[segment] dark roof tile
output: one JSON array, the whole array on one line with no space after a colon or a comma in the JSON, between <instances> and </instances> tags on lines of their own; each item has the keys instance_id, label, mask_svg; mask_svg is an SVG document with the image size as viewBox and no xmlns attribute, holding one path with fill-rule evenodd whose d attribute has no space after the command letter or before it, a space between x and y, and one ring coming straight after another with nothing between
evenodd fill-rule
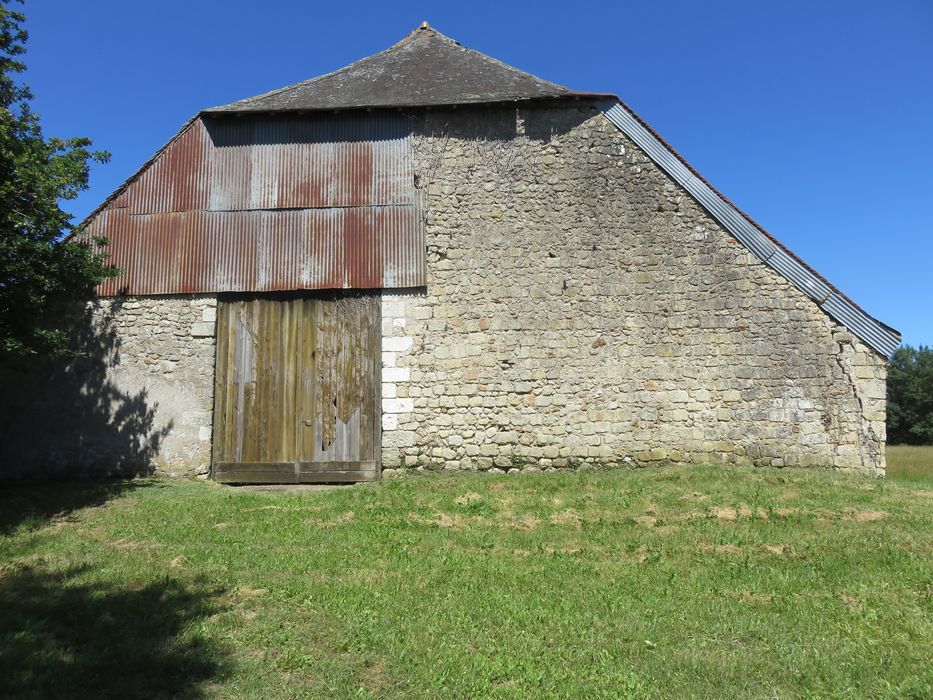
<instances>
[{"instance_id":1,"label":"dark roof tile","mask_svg":"<svg viewBox=\"0 0 933 700\"><path fill-rule=\"evenodd\" d=\"M612 95L577 92L522 71L468 48L423 23L402 41L381 52L362 59L334 72L260 95L206 110L206 113L233 112L264 112L372 108L418 107L582 97L604 98Z\"/></svg>"}]
</instances>

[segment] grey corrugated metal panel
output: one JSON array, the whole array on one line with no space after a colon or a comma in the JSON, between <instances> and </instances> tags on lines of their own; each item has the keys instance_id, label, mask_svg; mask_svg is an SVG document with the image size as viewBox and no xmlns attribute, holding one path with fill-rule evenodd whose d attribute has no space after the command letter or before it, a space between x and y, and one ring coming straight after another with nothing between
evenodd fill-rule
<instances>
[{"instance_id":1,"label":"grey corrugated metal panel","mask_svg":"<svg viewBox=\"0 0 933 700\"><path fill-rule=\"evenodd\" d=\"M831 287L818 278L814 277L800 262L783 250L775 247L774 252L765 262L818 303L825 301L833 291Z\"/></svg>"},{"instance_id":2,"label":"grey corrugated metal panel","mask_svg":"<svg viewBox=\"0 0 933 700\"><path fill-rule=\"evenodd\" d=\"M719 198L637 120L618 103L614 104L603 112L611 122L630 137L650 157L719 219L748 247L760 258L765 259L774 253L775 246L746 220Z\"/></svg>"},{"instance_id":3,"label":"grey corrugated metal panel","mask_svg":"<svg viewBox=\"0 0 933 700\"><path fill-rule=\"evenodd\" d=\"M833 292L821 306L830 315L842 323L852 332L878 351L890 356L896 349L900 343L900 335L869 316L842 296Z\"/></svg>"},{"instance_id":4,"label":"grey corrugated metal panel","mask_svg":"<svg viewBox=\"0 0 933 700\"><path fill-rule=\"evenodd\" d=\"M384 287L398 288L422 286L426 286L425 255L425 239L418 233L422 230L422 217L420 208L416 207L410 212L399 208L382 207L376 211L376 215L384 220L378 228L386 232L386 239L383 244L384 251L381 273Z\"/></svg>"},{"instance_id":5,"label":"grey corrugated metal panel","mask_svg":"<svg viewBox=\"0 0 933 700\"><path fill-rule=\"evenodd\" d=\"M686 166L674 152L648 129L621 102L602 103L600 108L605 116L634 142L657 164L692 195L728 230L757 256L817 302L821 308L879 352L889 357L900 342L900 334L873 318L813 272L800 260L773 242L732 205L723 198Z\"/></svg>"},{"instance_id":6,"label":"grey corrugated metal panel","mask_svg":"<svg viewBox=\"0 0 933 700\"><path fill-rule=\"evenodd\" d=\"M372 142L373 188L371 201L375 204L412 204L414 200L414 168L411 153L410 124L402 123L405 133L400 135L394 126L391 138L388 131L384 132L381 139Z\"/></svg>"}]
</instances>

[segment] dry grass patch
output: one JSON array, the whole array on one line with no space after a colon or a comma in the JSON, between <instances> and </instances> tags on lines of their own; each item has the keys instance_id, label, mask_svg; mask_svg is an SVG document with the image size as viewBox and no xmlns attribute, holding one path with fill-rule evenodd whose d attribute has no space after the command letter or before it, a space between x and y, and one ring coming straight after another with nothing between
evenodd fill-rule
<instances>
[{"instance_id":1,"label":"dry grass patch","mask_svg":"<svg viewBox=\"0 0 933 700\"><path fill-rule=\"evenodd\" d=\"M310 518L303 521L306 525L312 525L318 527L332 527L349 524L356 519L356 513L353 511L347 511L331 519Z\"/></svg>"},{"instance_id":2,"label":"dry grass patch","mask_svg":"<svg viewBox=\"0 0 933 700\"><path fill-rule=\"evenodd\" d=\"M454 503L461 506L468 506L483 501L482 496L474 491L470 491L455 498Z\"/></svg>"},{"instance_id":3,"label":"dry grass patch","mask_svg":"<svg viewBox=\"0 0 933 700\"><path fill-rule=\"evenodd\" d=\"M582 528L582 518L579 512L573 508L568 508L552 515L549 520L552 524L567 527L578 530Z\"/></svg>"}]
</instances>

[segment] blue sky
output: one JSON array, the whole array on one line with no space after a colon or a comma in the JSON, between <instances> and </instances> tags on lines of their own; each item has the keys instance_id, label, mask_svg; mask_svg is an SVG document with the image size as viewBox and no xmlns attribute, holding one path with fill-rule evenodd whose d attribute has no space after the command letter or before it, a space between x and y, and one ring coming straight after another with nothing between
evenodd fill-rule
<instances>
[{"instance_id":1,"label":"blue sky","mask_svg":"<svg viewBox=\"0 0 933 700\"><path fill-rule=\"evenodd\" d=\"M25 6L30 34L27 77L47 135L92 137L97 147L113 152L111 163L94 169L91 189L66 207L80 220L200 109L246 97L327 72L395 43L424 19L467 46L574 89L616 93L651 124L715 186L876 317L902 331L906 343L933 345L933 6L932 0L731 2L696 1L576 3L486 2L313 2L161 0L157 2L30 0Z\"/></svg>"}]
</instances>

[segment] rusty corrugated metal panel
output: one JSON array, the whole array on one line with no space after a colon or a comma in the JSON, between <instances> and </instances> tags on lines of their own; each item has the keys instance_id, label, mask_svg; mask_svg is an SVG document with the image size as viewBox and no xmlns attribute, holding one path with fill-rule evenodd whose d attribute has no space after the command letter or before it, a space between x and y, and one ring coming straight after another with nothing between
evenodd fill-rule
<instances>
[{"instance_id":1,"label":"rusty corrugated metal panel","mask_svg":"<svg viewBox=\"0 0 933 700\"><path fill-rule=\"evenodd\" d=\"M195 121L143 172L88 223L88 234L110 237L111 263L125 271L121 276L103 283L100 295L396 287L412 287L425 285L424 228L414 184L409 122L400 115L332 115L297 118L215 118Z\"/></svg>"},{"instance_id":2,"label":"rusty corrugated metal panel","mask_svg":"<svg viewBox=\"0 0 933 700\"><path fill-rule=\"evenodd\" d=\"M423 246L419 243L417 209L409 206L389 206L229 212L194 211L128 215L126 209L108 210L103 224L112 236L111 262L125 273L101 286L100 294L166 294L223 291L282 291L300 289L387 288L415 287L424 285Z\"/></svg>"},{"instance_id":3,"label":"rusty corrugated metal panel","mask_svg":"<svg viewBox=\"0 0 933 700\"><path fill-rule=\"evenodd\" d=\"M195 120L178 138L172 146L144 172L113 206L127 206L132 214L140 214L169 211L186 211L206 208L210 183L209 178L209 168L205 167L209 161L210 145L209 136L201 120Z\"/></svg>"}]
</instances>

